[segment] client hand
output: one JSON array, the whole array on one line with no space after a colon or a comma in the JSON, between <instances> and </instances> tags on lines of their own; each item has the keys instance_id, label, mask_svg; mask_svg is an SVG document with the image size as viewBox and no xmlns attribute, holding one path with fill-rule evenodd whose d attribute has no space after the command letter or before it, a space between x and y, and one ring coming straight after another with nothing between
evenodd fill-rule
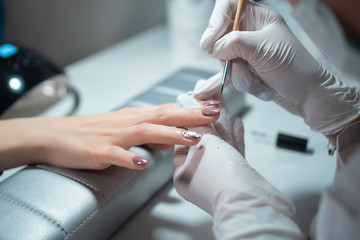
<instances>
[{"instance_id":1,"label":"client hand","mask_svg":"<svg viewBox=\"0 0 360 240\"><path fill-rule=\"evenodd\" d=\"M201 137L198 133L170 126L204 125L217 120L219 116L219 109L206 107L187 109L178 109L175 104L165 104L147 108L126 108L115 112L86 116L78 116L59 118L40 117L5 120L0 122L0 170L6 169L26 164L43 163L67 168L86 169L105 169L111 165L115 165L138 170L146 168L147 160L128 150L133 146L147 144L151 147L160 149L169 148L174 144L191 145L197 144Z\"/></svg>"}]
</instances>

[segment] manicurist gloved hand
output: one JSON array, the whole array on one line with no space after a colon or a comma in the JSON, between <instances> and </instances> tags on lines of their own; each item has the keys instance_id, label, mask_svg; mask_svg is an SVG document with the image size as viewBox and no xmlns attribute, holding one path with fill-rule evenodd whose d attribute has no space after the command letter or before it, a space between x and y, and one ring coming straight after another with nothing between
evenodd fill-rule
<instances>
[{"instance_id":1,"label":"manicurist gloved hand","mask_svg":"<svg viewBox=\"0 0 360 240\"><path fill-rule=\"evenodd\" d=\"M113 165L139 170L145 169L148 164L147 160L131 151L132 146L146 144L150 147L159 149L170 148L175 144L193 145L199 142L201 134L172 126L200 125L208 124L218 119L220 109L209 107L187 109L178 107L173 103L146 108L126 108L109 113L85 116L78 116L59 118L40 117L13 119L0 121L0 171L21 165L41 163L68 168L85 169L103 169Z\"/></svg>"},{"instance_id":2,"label":"manicurist gloved hand","mask_svg":"<svg viewBox=\"0 0 360 240\"><path fill-rule=\"evenodd\" d=\"M301 116L312 130L328 135L335 134L342 130L359 116L360 102L359 88L351 85L344 76L335 75L317 62L298 40L288 27L281 16L273 10L265 6L245 0L240 23L240 31L231 31L236 8L236 0L217 0L208 27L202 36L201 43L202 49L208 51L210 55L221 60L232 60L230 71L230 81L238 91L246 91L264 100L273 100L291 113ZM195 92L196 96L206 97L206 92Z\"/></svg>"},{"instance_id":3,"label":"manicurist gloved hand","mask_svg":"<svg viewBox=\"0 0 360 240\"><path fill-rule=\"evenodd\" d=\"M221 105L221 115L218 121L209 125L191 128L191 129L204 135L196 146L176 146L174 164L174 185L178 193L187 200L201 208L214 217L213 229L216 239L304 239L303 235L292 219L294 215L294 208L290 201L285 197L248 164L244 157L243 125L240 118L236 118L231 122L225 107ZM183 95L178 98L179 105L186 107L187 98L192 97ZM220 102L213 102L214 106Z\"/></svg>"}]
</instances>

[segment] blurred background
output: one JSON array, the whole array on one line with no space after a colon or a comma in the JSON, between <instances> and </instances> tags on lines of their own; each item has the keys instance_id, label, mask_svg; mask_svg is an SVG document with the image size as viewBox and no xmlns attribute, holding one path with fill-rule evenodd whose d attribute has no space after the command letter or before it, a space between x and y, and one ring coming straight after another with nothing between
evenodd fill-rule
<instances>
[{"instance_id":1,"label":"blurred background","mask_svg":"<svg viewBox=\"0 0 360 240\"><path fill-rule=\"evenodd\" d=\"M63 97L76 92L70 85L71 78L68 74L64 75L62 72L65 68L77 63L96 53L121 43L135 41L131 38L135 35L152 31L156 28L166 29L166 34L157 34L158 39L149 45L145 50L159 43L174 61L195 61L200 56L210 59L207 53L201 51L199 41L203 32L207 26L215 1L214 0L77 0L0 0L0 45L3 53L7 53L8 49L7 42L20 48L10 55L0 59L0 79L4 86L3 90L7 93L1 93L3 108L7 111L18 108L14 105L18 99L33 106L28 113L43 111L44 107L35 112L34 99L42 104L49 101L49 97L53 99L56 94ZM28 86L29 79L34 76L37 71L40 75L34 81L39 83L62 73L62 80L60 84L51 79L52 94L44 99L44 87L49 89L49 84L42 85L32 99L19 98L33 88L28 87L15 93L7 90L9 81L13 81L14 75L21 86ZM123 69L123 64L115 63L122 57L129 58L138 54L143 55L145 51L138 48L131 50L121 56L117 55L112 63ZM58 70L44 76L45 62ZM5 114L0 110L0 116L10 118L15 116L12 112ZM36 60L30 59L30 54L39 53L40 57ZM94 68L100 67L102 74L109 71L98 65ZM159 51L155 51L150 57L154 58ZM22 106L18 112L25 113ZM10 46L13 50L15 46ZM29 51L25 55L24 51ZM59 86L55 90L54 86ZM60 98L56 96L56 101ZM16 114L16 116L25 116ZM23 80L26 84L22 84Z\"/></svg>"},{"instance_id":2,"label":"blurred background","mask_svg":"<svg viewBox=\"0 0 360 240\"><path fill-rule=\"evenodd\" d=\"M61 67L65 66L133 35L150 27L161 23L165 23L166 15L165 0L60 0L3 0L5 15L5 29L4 40L38 51Z\"/></svg>"}]
</instances>

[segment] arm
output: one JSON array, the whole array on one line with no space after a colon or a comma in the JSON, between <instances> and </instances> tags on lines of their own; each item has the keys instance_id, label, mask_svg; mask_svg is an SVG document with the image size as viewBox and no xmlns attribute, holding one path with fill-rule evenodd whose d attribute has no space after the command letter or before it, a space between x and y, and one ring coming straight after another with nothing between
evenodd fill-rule
<instances>
[{"instance_id":1,"label":"arm","mask_svg":"<svg viewBox=\"0 0 360 240\"><path fill-rule=\"evenodd\" d=\"M360 122L357 122L350 125L337 137L338 153L338 169L334 182L322 196L314 228L315 232L312 234L314 239L326 239L330 240L335 239L358 239L360 235L360 204L360 177L359 173L360 167L360 143L359 139L360 129Z\"/></svg>"},{"instance_id":2,"label":"arm","mask_svg":"<svg viewBox=\"0 0 360 240\"><path fill-rule=\"evenodd\" d=\"M0 121L0 133L1 131L0 140L0 169L3 170L18 166L29 164L34 164L37 160L39 164L44 162L40 158L42 149L38 143L41 140L31 136L33 131L38 127L36 125L42 121L38 118L30 118L28 119L22 119L6 120Z\"/></svg>"},{"instance_id":3,"label":"arm","mask_svg":"<svg viewBox=\"0 0 360 240\"><path fill-rule=\"evenodd\" d=\"M133 146L147 144L152 147L161 149L170 148L175 144L193 145L197 143L201 136L195 132L187 131L182 128L176 128L172 126L185 126L211 123L219 117L219 109L208 107L185 109L177 109L174 104L166 104L147 108L127 108L114 112L104 114L58 118L39 117L8 120L0 121L0 171L25 164L43 163L67 168L88 169L103 169L113 165L139 170L145 169L147 165L147 160L128 150Z\"/></svg>"},{"instance_id":4,"label":"arm","mask_svg":"<svg viewBox=\"0 0 360 240\"><path fill-rule=\"evenodd\" d=\"M338 145L337 141L338 143L338 136L345 130L341 130L343 131L340 131L334 134L330 135L328 135L326 136L332 144L336 147ZM351 125L353 123L360 121L360 117L358 117L358 118L354 120L355 121L350 124ZM345 128L346 130L346 127Z\"/></svg>"}]
</instances>

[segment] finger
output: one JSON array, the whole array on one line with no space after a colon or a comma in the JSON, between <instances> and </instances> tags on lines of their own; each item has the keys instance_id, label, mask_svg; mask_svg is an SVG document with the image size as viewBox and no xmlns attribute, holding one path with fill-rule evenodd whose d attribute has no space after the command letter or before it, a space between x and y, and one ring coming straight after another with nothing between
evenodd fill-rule
<instances>
[{"instance_id":1,"label":"finger","mask_svg":"<svg viewBox=\"0 0 360 240\"><path fill-rule=\"evenodd\" d=\"M232 128L233 142L233 146L239 151L241 155L245 158L245 151L244 132L244 127L242 119L238 117L235 117L232 122Z\"/></svg>"},{"instance_id":2,"label":"finger","mask_svg":"<svg viewBox=\"0 0 360 240\"><path fill-rule=\"evenodd\" d=\"M199 145L190 147L189 148L186 155L184 154L179 155L179 159L181 159L181 161L177 162L177 168L175 172L174 170L174 177L173 175L174 184L176 189L179 194L186 198L187 197L182 195L183 189L188 187L192 179L196 172L205 151L205 147L202 145ZM181 163L181 165L178 164Z\"/></svg>"},{"instance_id":3,"label":"finger","mask_svg":"<svg viewBox=\"0 0 360 240\"><path fill-rule=\"evenodd\" d=\"M163 144L146 144L146 147L154 150L165 150L163 151L169 150L173 148L173 145Z\"/></svg>"},{"instance_id":4,"label":"finger","mask_svg":"<svg viewBox=\"0 0 360 240\"><path fill-rule=\"evenodd\" d=\"M187 92L189 93L184 93L177 96L176 102L176 106L179 108L197 108L201 107L201 105L198 100L195 99L191 93L192 92Z\"/></svg>"},{"instance_id":5,"label":"finger","mask_svg":"<svg viewBox=\"0 0 360 240\"><path fill-rule=\"evenodd\" d=\"M193 92L187 92L189 93L184 93L179 95L177 98L176 103L177 107L181 108L185 108L202 107L200 106L209 107L213 107L217 108L220 104L221 102L213 98L210 98L210 100L198 100L194 97ZM205 80L201 80L199 81L204 81L205 83Z\"/></svg>"},{"instance_id":6,"label":"finger","mask_svg":"<svg viewBox=\"0 0 360 240\"><path fill-rule=\"evenodd\" d=\"M235 15L235 8L236 10L235 1L216 1L215 6L209 21L209 24L202 36L200 41L200 45L203 50L207 51L211 48L215 41L225 34L231 27L233 23L233 19Z\"/></svg>"},{"instance_id":7,"label":"finger","mask_svg":"<svg viewBox=\"0 0 360 240\"><path fill-rule=\"evenodd\" d=\"M248 92L261 100L266 101L272 101L275 97L276 94L274 90L273 90L269 87L262 81L257 78L253 78L253 84L250 85L250 90L249 88Z\"/></svg>"},{"instance_id":8,"label":"finger","mask_svg":"<svg viewBox=\"0 0 360 240\"><path fill-rule=\"evenodd\" d=\"M202 135L196 131L192 131L184 129L154 124L145 123L143 124L135 125L122 130L119 134L113 136L113 143L124 148L124 149L128 149L133 146L148 144L176 145L185 145L187 146L194 145L199 142Z\"/></svg>"},{"instance_id":9,"label":"finger","mask_svg":"<svg viewBox=\"0 0 360 240\"><path fill-rule=\"evenodd\" d=\"M189 149L189 147L187 146L180 145L176 145L174 149L174 170L173 168L174 173L185 163Z\"/></svg>"},{"instance_id":10,"label":"finger","mask_svg":"<svg viewBox=\"0 0 360 240\"><path fill-rule=\"evenodd\" d=\"M231 0L227 1L217 1L211 18L210 19L209 25L202 37L200 43L202 49L207 51L212 56L216 51L217 45L223 38L223 37L233 33L240 33L240 31L232 31L233 19L235 15L236 7L236 0ZM282 17L270 8L254 2L244 0L244 7L242 11L240 22L240 30L246 33L245 36L249 33L254 37L248 44L255 40L259 39L259 34L252 35L252 33L263 30L272 24L278 22ZM217 58L223 60L229 60L234 58L229 58L229 55L222 58ZM271 30L267 32L271 34ZM250 48L250 45L246 46Z\"/></svg>"},{"instance_id":11,"label":"finger","mask_svg":"<svg viewBox=\"0 0 360 240\"><path fill-rule=\"evenodd\" d=\"M262 100L267 101L273 100L275 94L273 90L269 87L266 84L251 66L243 59L239 58L232 60L231 64L230 73L230 80L234 87L236 89L241 92L244 91L249 93L257 97Z\"/></svg>"},{"instance_id":12,"label":"finger","mask_svg":"<svg viewBox=\"0 0 360 240\"><path fill-rule=\"evenodd\" d=\"M222 71L207 79L209 80L199 82L195 87L193 91L194 95L195 98L203 100L210 98L210 97L219 92L220 92L221 86Z\"/></svg>"},{"instance_id":13,"label":"finger","mask_svg":"<svg viewBox=\"0 0 360 240\"><path fill-rule=\"evenodd\" d=\"M207 101L203 101L201 102L203 106L209 106L207 107L211 106L215 107L219 107L221 103L221 101L217 100L205 100ZM221 117L221 114L220 115Z\"/></svg>"},{"instance_id":14,"label":"finger","mask_svg":"<svg viewBox=\"0 0 360 240\"><path fill-rule=\"evenodd\" d=\"M255 54L256 56L257 47L259 46L259 42L262 38L259 35L260 31L232 31L221 38L214 43L213 50L211 54L212 57L223 60L231 60L237 58L241 58L245 60L251 64L254 59Z\"/></svg>"},{"instance_id":15,"label":"finger","mask_svg":"<svg viewBox=\"0 0 360 240\"><path fill-rule=\"evenodd\" d=\"M212 107L192 108L177 108L175 104L170 105L161 105L157 106L144 110L142 118L139 122L145 123L149 123L165 125L170 126L190 126L205 125L213 122L217 120L220 114L220 109Z\"/></svg>"},{"instance_id":16,"label":"finger","mask_svg":"<svg viewBox=\"0 0 360 240\"><path fill-rule=\"evenodd\" d=\"M149 163L147 159L130 151L127 151L120 147L115 146L111 146L111 147L104 148L104 152L106 164L114 165L127 168L130 169L137 170L141 170L145 169L148 165Z\"/></svg>"},{"instance_id":17,"label":"finger","mask_svg":"<svg viewBox=\"0 0 360 240\"><path fill-rule=\"evenodd\" d=\"M221 113L219 118L213 125L216 131L220 136L221 138L227 142L232 145L231 126L230 117L227 106L226 107L225 102L223 98L223 95L219 93L218 93L212 97L215 99L219 99L221 103L220 105L219 103L219 108L221 109Z\"/></svg>"}]
</instances>

